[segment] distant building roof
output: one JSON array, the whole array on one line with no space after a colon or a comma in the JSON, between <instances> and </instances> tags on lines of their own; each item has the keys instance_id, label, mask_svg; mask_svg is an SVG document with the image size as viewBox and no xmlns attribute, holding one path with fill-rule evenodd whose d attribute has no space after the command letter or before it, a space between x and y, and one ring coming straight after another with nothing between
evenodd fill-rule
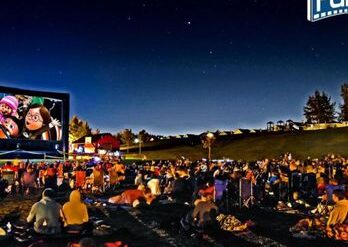
<instances>
[{"instance_id":1,"label":"distant building roof","mask_svg":"<svg viewBox=\"0 0 348 247\"><path fill-rule=\"evenodd\" d=\"M233 134L243 134L250 133L250 130L248 129L237 129L233 131Z\"/></svg>"}]
</instances>

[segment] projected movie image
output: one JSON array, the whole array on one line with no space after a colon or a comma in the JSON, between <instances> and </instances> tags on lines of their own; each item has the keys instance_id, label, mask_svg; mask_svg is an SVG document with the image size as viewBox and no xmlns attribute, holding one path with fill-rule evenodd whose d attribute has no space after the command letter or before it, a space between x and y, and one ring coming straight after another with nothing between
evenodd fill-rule
<instances>
[{"instance_id":1,"label":"projected movie image","mask_svg":"<svg viewBox=\"0 0 348 247\"><path fill-rule=\"evenodd\" d=\"M61 126L62 114L62 101L58 99L36 96L9 94L0 93L0 139L42 140L49 141L60 141L62 137L62 130Z\"/></svg>"}]
</instances>

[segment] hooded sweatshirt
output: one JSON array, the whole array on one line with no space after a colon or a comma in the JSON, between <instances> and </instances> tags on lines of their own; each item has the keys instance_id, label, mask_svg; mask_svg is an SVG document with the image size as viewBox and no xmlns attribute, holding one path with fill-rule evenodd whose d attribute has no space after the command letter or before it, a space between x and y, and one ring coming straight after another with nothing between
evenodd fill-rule
<instances>
[{"instance_id":1,"label":"hooded sweatshirt","mask_svg":"<svg viewBox=\"0 0 348 247\"><path fill-rule=\"evenodd\" d=\"M63 214L65 219L65 225L81 225L87 222L88 222L89 218L88 214L87 207L85 204L81 202L81 196L79 190L75 190L71 192L69 202L65 203L63 206Z\"/></svg>"},{"instance_id":2,"label":"hooded sweatshirt","mask_svg":"<svg viewBox=\"0 0 348 247\"><path fill-rule=\"evenodd\" d=\"M330 215L329 219L327 223L328 227L330 225L343 224L347 220L348 210L348 200L344 199L337 202L334 208L330 214Z\"/></svg>"},{"instance_id":3,"label":"hooded sweatshirt","mask_svg":"<svg viewBox=\"0 0 348 247\"><path fill-rule=\"evenodd\" d=\"M33 205L29 214L27 218L27 222L32 222L35 217L34 230L39 233L44 234L54 234L60 232L60 223L59 223L61 207L59 203L56 202L52 199L48 197L43 196L43 198L38 202ZM43 195L44 195L45 191L44 190Z\"/></svg>"}]
</instances>

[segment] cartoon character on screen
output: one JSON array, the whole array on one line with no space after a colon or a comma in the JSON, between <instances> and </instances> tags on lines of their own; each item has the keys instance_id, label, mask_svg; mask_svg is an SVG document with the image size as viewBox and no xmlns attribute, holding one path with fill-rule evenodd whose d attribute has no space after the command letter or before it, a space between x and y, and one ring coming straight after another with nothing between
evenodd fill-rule
<instances>
[{"instance_id":1,"label":"cartoon character on screen","mask_svg":"<svg viewBox=\"0 0 348 247\"><path fill-rule=\"evenodd\" d=\"M32 96L20 95L16 95L16 97L18 100L18 107L17 112L18 116L22 116L19 118L23 118L23 117L32 100Z\"/></svg>"},{"instance_id":2,"label":"cartoon character on screen","mask_svg":"<svg viewBox=\"0 0 348 247\"><path fill-rule=\"evenodd\" d=\"M19 119L13 116L10 116L5 118L4 122L0 124L0 139L5 139L16 138L19 136L21 128L22 128L22 121Z\"/></svg>"},{"instance_id":3,"label":"cartoon character on screen","mask_svg":"<svg viewBox=\"0 0 348 247\"><path fill-rule=\"evenodd\" d=\"M54 133L57 133L56 128L60 126L59 120L52 118L49 111L43 104L43 98L37 97L33 97L31 104L28 109L24 119L24 126L22 134L25 138L33 140L58 140L61 138L58 136L54 136Z\"/></svg>"},{"instance_id":4,"label":"cartoon character on screen","mask_svg":"<svg viewBox=\"0 0 348 247\"><path fill-rule=\"evenodd\" d=\"M16 116L17 114L18 105L18 101L16 97L12 96L4 96L0 101L0 123L3 123L5 119L5 117L12 116Z\"/></svg>"}]
</instances>

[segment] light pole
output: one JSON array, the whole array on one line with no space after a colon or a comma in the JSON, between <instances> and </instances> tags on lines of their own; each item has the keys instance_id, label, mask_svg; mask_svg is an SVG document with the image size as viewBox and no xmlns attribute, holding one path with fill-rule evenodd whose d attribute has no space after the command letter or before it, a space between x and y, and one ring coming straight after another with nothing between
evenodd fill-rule
<instances>
[{"instance_id":1,"label":"light pole","mask_svg":"<svg viewBox=\"0 0 348 247\"><path fill-rule=\"evenodd\" d=\"M140 133L139 135L139 154L141 154L142 150L141 151L142 145L142 137Z\"/></svg>"},{"instance_id":2,"label":"light pole","mask_svg":"<svg viewBox=\"0 0 348 247\"><path fill-rule=\"evenodd\" d=\"M139 145L139 154L141 154L141 137L139 134L138 138L135 139L134 142L135 143Z\"/></svg>"}]
</instances>

